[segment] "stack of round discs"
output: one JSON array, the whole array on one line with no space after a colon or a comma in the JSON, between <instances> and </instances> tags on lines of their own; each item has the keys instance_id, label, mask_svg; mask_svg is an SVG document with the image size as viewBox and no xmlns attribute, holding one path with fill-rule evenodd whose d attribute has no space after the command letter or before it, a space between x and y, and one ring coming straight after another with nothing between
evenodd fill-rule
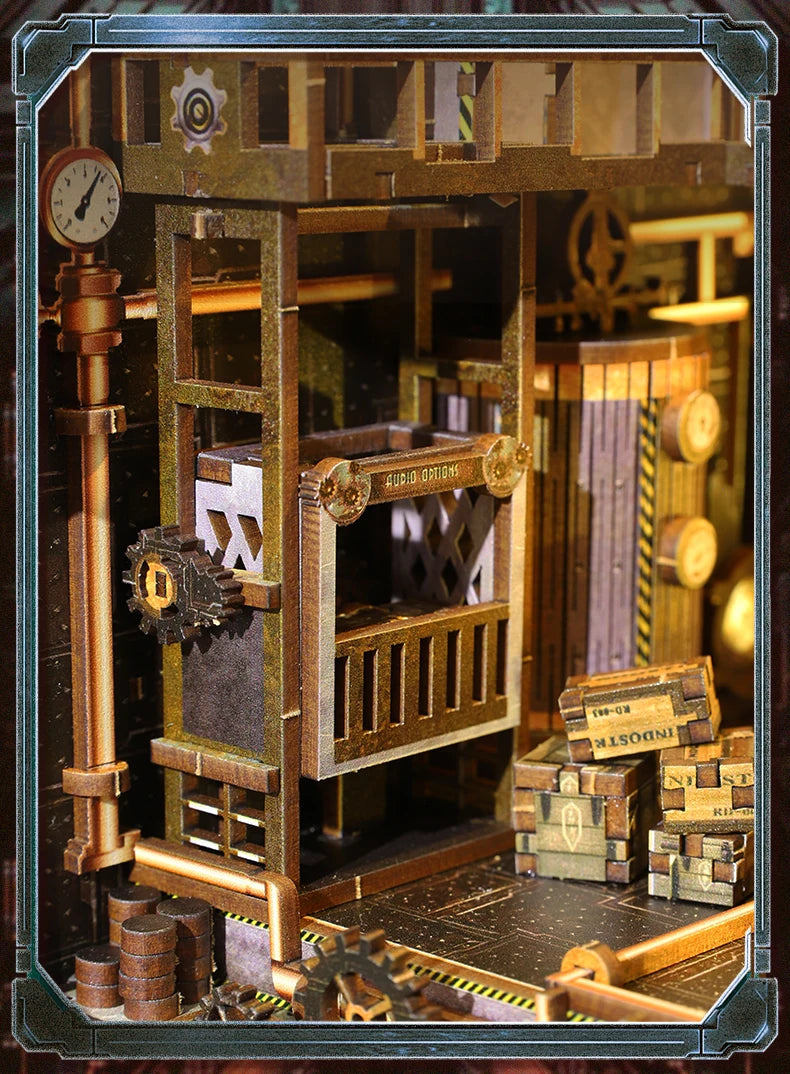
<instances>
[{"instance_id":1,"label":"stack of round discs","mask_svg":"<svg viewBox=\"0 0 790 1074\"><path fill-rule=\"evenodd\" d=\"M101 1009L119 1006L122 1002L119 992L119 949L111 944L89 946L81 950L75 957L76 999L81 1006Z\"/></svg>"},{"instance_id":2,"label":"stack of round discs","mask_svg":"<svg viewBox=\"0 0 790 1074\"><path fill-rule=\"evenodd\" d=\"M108 894L109 936L110 943L117 946L121 946L121 925L128 918L144 914L154 913L157 904L161 898L161 893L153 887L131 884L126 884L112 890Z\"/></svg>"},{"instance_id":3,"label":"stack of round discs","mask_svg":"<svg viewBox=\"0 0 790 1074\"><path fill-rule=\"evenodd\" d=\"M212 913L210 904L199 898L178 898L164 900L157 905L157 914L175 923L177 930L176 954L178 959L176 988L186 1003L196 1003L211 990L210 976L212 971L211 931Z\"/></svg>"},{"instance_id":4,"label":"stack of round discs","mask_svg":"<svg viewBox=\"0 0 790 1074\"><path fill-rule=\"evenodd\" d=\"M173 1019L179 1012L179 999L176 989L175 966L176 928L174 923L156 914L146 914L128 918L121 926L120 970L118 988L124 1003L124 1013L130 1020L159 1021Z\"/></svg>"}]
</instances>

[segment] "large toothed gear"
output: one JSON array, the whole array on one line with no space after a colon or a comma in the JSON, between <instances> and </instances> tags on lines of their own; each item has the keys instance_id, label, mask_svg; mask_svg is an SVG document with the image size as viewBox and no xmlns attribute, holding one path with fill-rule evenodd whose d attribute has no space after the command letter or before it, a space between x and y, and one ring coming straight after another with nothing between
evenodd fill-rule
<instances>
[{"instance_id":1,"label":"large toothed gear","mask_svg":"<svg viewBox=\"0 0 790 1074\"><path fill-rule=\"evenodd\" d=\"M220 113L227 100L227 91L214 85L212 68L207 68L199 75L190 67L186 67L182 84L171 89L171 95L176 105L175 112L171 119L172 128L183 133L187 153L198 146L206 154L211 153L211 141L215 134L224 134L227 126Z\"/></svg>"},{"instance_id":2,"label":"large toothed gear","mask_svg":"<svg viewBox=\"0 0 790 1074\"><path fill-rule=\"evenodd\" d=\"M239 612L244 604L240 583L229 568L216 565L205 551L204 541L194 536L181 534L175 525L141 531L138 541L126 550L132 567L123 574L123 580L132 586L133 592L127 603L130 609L141 614L140 628L147 633L155 633L160 644L180 642L197 636L201 628L219 625Z\"/></svg>"},{"instance_id":3,"label":"large toothed gear","mask_svg":"<svg viewBox=\"0 0 790 1074\"><path fill-rule=\"evenodd\" d=\"M383 930L377 930L361 935L357 926L315 945L316 956L303 962L300 967L301 976L294 992L292 1003L295 1013L306 1020L317 1021L425 1021L436 1017L435 1008L428 1004L421 991L426 979L418 979L406 963L406 949L387 947Z\"/></svg>"}]
</instances>

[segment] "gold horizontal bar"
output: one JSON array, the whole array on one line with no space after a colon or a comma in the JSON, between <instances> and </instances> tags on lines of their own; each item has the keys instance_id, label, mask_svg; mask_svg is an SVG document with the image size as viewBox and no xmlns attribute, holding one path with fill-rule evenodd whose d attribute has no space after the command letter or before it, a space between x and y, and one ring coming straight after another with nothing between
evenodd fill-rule
<instances>
[{"instance_id":1,"label":"gold horizontal bar","mask_svg":"<svg viewBox=\"0 0 790 1074\"><path fill-rule=\"evenodd\" d=\"M742 232L753 232L753 214L745 211L730 212L632 222L628 227L631 240L638 244L679 242L699 240L704 234L719 238L733 237Z\"/></svg>"},{"instance_id":2,"label":"gold horizontal bar","mask_svg":"<svg viewBox=\"0 0 790 1074\"><path fill-rule=\"evenodd\" d=\"M683 322L699 325L741 321L747 317L750 307L749 299L744 296L732 296L700 302L685 303L649 308L648 315L651 319L664 321Z\"/></svg>"}]
</instances>

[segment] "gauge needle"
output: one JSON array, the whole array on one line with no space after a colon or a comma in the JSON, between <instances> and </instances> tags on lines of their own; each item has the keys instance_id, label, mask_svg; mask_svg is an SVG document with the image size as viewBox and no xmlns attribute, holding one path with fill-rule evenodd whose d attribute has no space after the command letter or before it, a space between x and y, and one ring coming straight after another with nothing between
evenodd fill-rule
<instances>
[{"instance_id":1,"label":"gauge needle","mask_svg":"<svg viewBox=\"0 0 790 1074\"><path fill-rule=\"evenodd\" d=\"M98 171L87 191L82 197L78 206L75 211L75 217L80 221L84 220L85 213L90 203L93 192L99 179L99 173Z\"/></svg>"}]
</instances>

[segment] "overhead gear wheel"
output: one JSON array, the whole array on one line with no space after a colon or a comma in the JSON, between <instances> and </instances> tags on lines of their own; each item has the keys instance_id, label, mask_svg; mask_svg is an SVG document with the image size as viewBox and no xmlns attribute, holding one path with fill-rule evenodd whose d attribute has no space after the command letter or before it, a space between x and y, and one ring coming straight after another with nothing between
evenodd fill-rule
<instances>
[{"instance_id":1,"label":"overhead gear wheel","mask_svg":"<svg viewBox=\"0 0 790 1074\"><path fill-rule=\"evenodd\" d=\"M387 948L384 931L380 929L361 935L358 927L352 927L315 946L316 956L303 962L300 967L301 977L294 992L292 1003L294 1011L307 1021L425 1021L437 1018L437 1009L428 1003L420 991L427 979L419 979L406 964L407 952L404 948Z\"/></svg>"},{"instance_id":2,"label":"overhead gear wheel","mask_svg":"<svg viewBox=\"0 0 790 1074\"><path fill-rule=\"evenodd\" d=\"M175 112L171 119L171 128L182 132L185 141L184 148L188 153L198 146L206 154L211 153L211 141L215 134L224 134L227 126L221 115L221 110L227 100L227 91L214 85L213 72L209 67L198 75L191 66L185 69L182 85L171 88L171 96L175 104Z\"/></svg>"},{"instance_id":3,"label":"overhead gear wheel","mask_svg":"<svg viewBox=\"0 0 790 1074\"><path fill-rule=\"evenodd\" d=\"M206 552L203 540L191 535L182 535L176 526L166 526L141 531L138 541L126 550L132 567L123 574L123 580L132 586L133 593L127 602L129 609L141 614L140 628L147 633L156 633L158 641L163 645L184 641L199 635L201 628L219 625L238 613L244 604L240 583L229 568L215 564Z\"/></svg>"}]
</instances>

